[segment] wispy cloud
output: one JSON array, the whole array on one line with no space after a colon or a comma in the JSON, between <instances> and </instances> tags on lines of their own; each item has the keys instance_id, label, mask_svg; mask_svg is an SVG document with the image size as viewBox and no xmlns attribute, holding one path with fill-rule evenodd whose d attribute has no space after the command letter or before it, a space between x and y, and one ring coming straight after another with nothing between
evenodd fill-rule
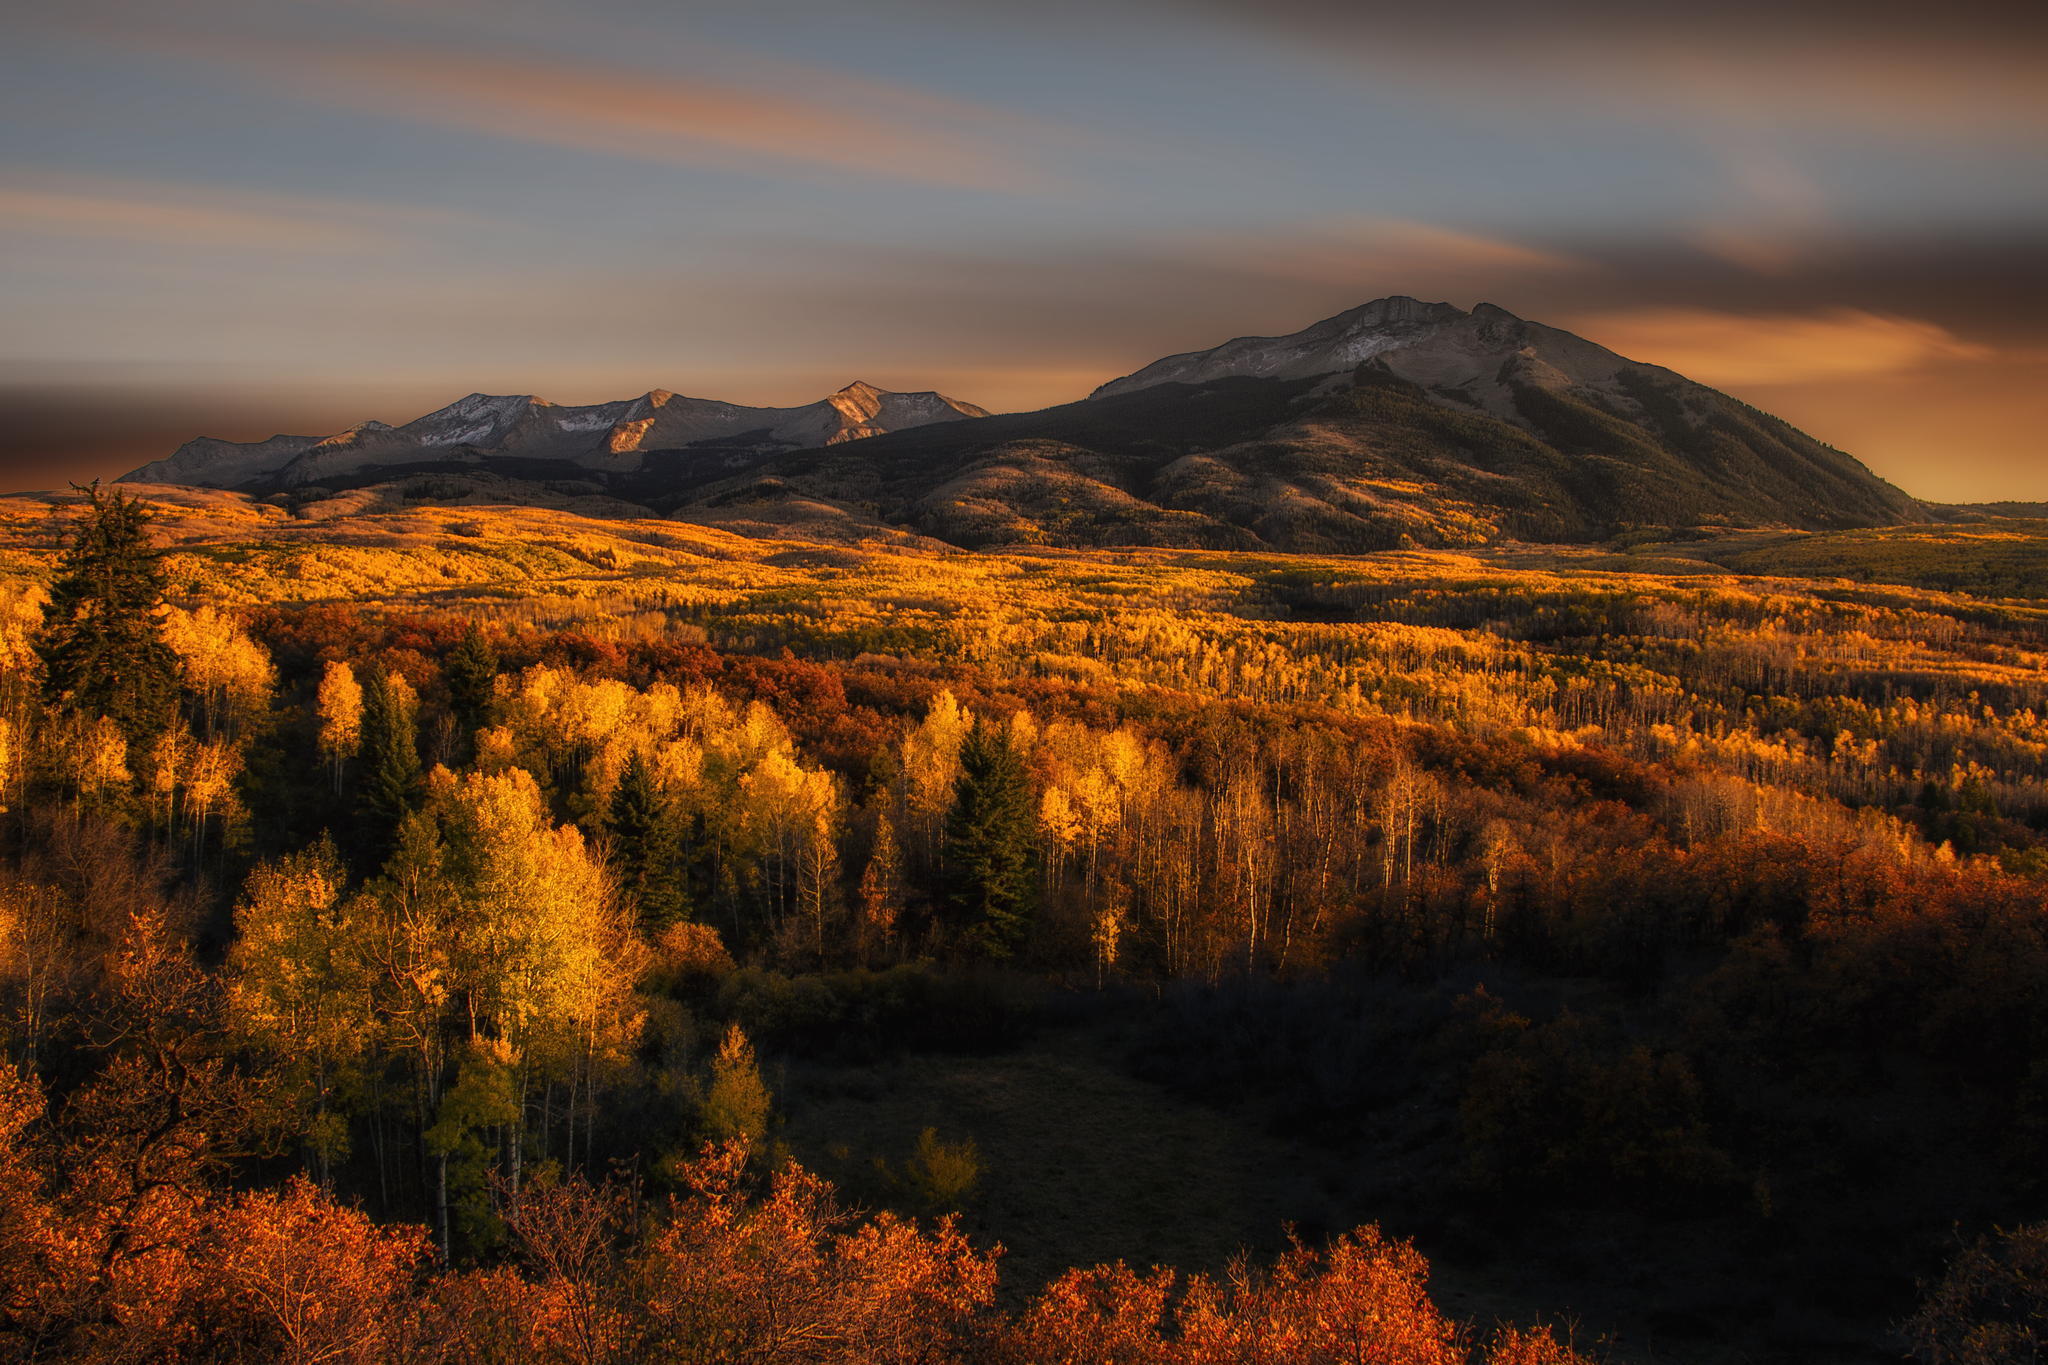
<instances>
[{"instance_id":1,"label":"wispy cloud","mask_svg":"<svg viewBox=\"0 0 2048 1365\"><path fill-rule=\"evenodd\" d=\"M1538 7L1515 0L1471 0L1459 6L1383 6L1348 0L1145 0L1159 12L1193 11L1251 26L1263 37L1295 40L1322 55L1370 67L1377 77L1435 91L1461 103L1505 100L1520 108L1572 106L1641 118L1755 118L1884 129L1899 135L1938 135L1963 130L2014 131L2048 126L2048 10L2001 0L1958 0L1944 7L1873 0L1728 0L1712 6L1649 5L1623 0L1566 0ZM1070 17L1082 12L1077 0L1039 0L1066 7Z\"/></svg>"},{"instance_id":2,"label":"wispy cloud","mask_svg":"<svg viewBox=\"0 0 2048 1365\"><path fill-rule=\"evenodd\" d=\"M1849 377L1894 374L1942 360L1981 359L1992 355L1990 348L1966 341L1932 322L1841 307L1800 314L1754 315L1701 309L1647 308L1584 316L1567 321L1569 327L1624 355L1668 367L1702 382L1723 386L1794 384Z\"/></svg>"},{"instance_id":3,"label":"wispy cloud","mask_svg":"<svg viewBox=\"0 0 2048 1365\"><path fill-rule=\"evenodd\" d=\"M350 252L388 248L413 229L456 221L461 215L353 199L260 192L230 187L111 177L35 176L0 183L0 234L68 238L78 236L185 248L328 252Z\"/></svg>"},{"instance_id":4,"label":"wispy cloud","mask_svg":"<svg viewBox=\"0 0 2048 1365\"><path fill-rule=\"evenodd\" d=\"M1541 273L1582 269L1584 263L1559 251L1441 224L1378 216L1351 216L1313 221L1284 234L1222 235L1198 238L1179 251L1229 269L1320 284L1340 285L1356 281L1424 277L1434 280L1462 273L1503 271Z\"/></svg>"},{"instance_id":5,"label":"wispy cloud","mask_svg":"<svg viewBox=\"0 0 2048 1365\"><path fill-rule=\"evenodd\" d=\"M531 53L241 41L196 45L180 38L150 40L174 52L229 62L294 96L443 127L660 165L820 174L1025 194L1055 191L1062 183L1052 164L1059 149L1077 146L1086 136L1075 129L909 88L789 63L768 65L737 56L720 62L721 78Z\"/></svg>"}]
</instances>

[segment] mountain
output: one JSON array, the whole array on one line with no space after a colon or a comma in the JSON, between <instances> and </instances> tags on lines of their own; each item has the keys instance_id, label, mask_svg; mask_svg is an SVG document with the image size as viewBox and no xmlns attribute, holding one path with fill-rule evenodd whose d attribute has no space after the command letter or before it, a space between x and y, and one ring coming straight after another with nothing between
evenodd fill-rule
<instances>
[{"instance_id":1,"label":"mountain","mask_svg":"<svg viewBox=\"0 0 2048 1365\"><path fill-rule=\"evenodd\" d=\"M327 437L276 436L248 444L199 437L169 456L128 473L122 480L242 489L291 488L383 471L394 476L434 469L488 466L502 473L510 462L547 463L551 474L582 471L601 478L640 470L648 452L707 446L754 455L789 449L827 446L935 422L985 417L986 410L933 392L893 393L859 381L817 402L792 408L748 407L656 390L634 399L587 406L562 406L528 395L497 396L477 393L399 427L372 420Z\"/></svg>"},{"instance_id":2,"label":"mountain","mask_svg":"<svg viewBox=\"0 0 2048 1365\"><path fill-rule=\"evenodd\" d=\"M848 450L794 452L669 494L670 504L720 511L790 499L830 501L961 544L1134 544L1343 552L1498 541L1588 542L1635 530L1735 526L1847 528L1925 519L1921 505L1853 459L1767 414L1661 367L1634 362L1585 339L1482 304L1472 310L1396 296L1366 304L1284 337L1249 337L1158 361L1066 407L896 433Z\"/></svg>"},{"instance_id":3,"label":"mountain","mask_svg":"<svg viewBox=\"0 0 2048 1365\"><path fill-rule=\"evenodd\" d=\"M1164 383L1198 384L1223 378L1246 377L1286 379L1319 376L1350 370L1374 356L1405 351L1463 331L1462 322L1520 321L1491 305L1482 304L1469 315L1449 304L1422 302L1402 295L1370 302L1285 337L1241 337L1208 350L1166 357L1129 376L1102 385L1091 396L1097 398L1117 396Z\"/></svg>"},{"instance_id":4,"label":"mountain","mask_svg":"<svg viewBox=\"0 0 2048 1365\"><path fill-rule=\"evenodd\" d=\"M289 494L298 501L381 486L410 501L592 498L693 519L814 534L901 526L958 544L1141 545L1330 552L1473 545L1500 540L1564 543L1740 526L1838 530L1925 520L1929 510L1845 454L1726 394L1486 303L1470 310L1395 296L1365 304L1284 337L1245 337L1160 360L1062 407L999 417L935 393L893 394L857 383L817 403L786 409L748 408L656 391L636 399L581 408L478 394L398 428L371 421L329 438L278 437L248 445L201 439L126 478Z\"/></svg>"}]
</instances>

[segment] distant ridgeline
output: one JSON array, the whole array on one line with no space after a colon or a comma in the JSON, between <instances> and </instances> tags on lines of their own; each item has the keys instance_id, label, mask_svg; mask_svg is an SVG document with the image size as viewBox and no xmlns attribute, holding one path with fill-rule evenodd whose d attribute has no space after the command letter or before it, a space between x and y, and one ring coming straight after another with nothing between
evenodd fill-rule
<instances>
[{"instance_id":1,"label":"distant ridgeline","mask_svg":"<svg viewBox=\"0 0 2048 1365\"><path fill-rule=\"evenodd\" d=\"M479 394L399 428L371 421L329 438L276 437L251 445L201 439L125 478L238 489L304 504L342 491L397 484L408 502L614 500L633 513L677 514L800 535L806 523L902 526L958 545L1157 546L1327 552L1478 545L1494 541L1591 542L1646 528L1778 527L1819 531L1925 521L1929 510L1846 454L1720 392L1484 303L1470 311L1398 296L1369 303L1282 338L1249 337L1159 361L1070 405L1001 417L935 393L894 394L860 383L804 408L747 408L661 392L585 409Z\"/></svg>"}]
</instances>

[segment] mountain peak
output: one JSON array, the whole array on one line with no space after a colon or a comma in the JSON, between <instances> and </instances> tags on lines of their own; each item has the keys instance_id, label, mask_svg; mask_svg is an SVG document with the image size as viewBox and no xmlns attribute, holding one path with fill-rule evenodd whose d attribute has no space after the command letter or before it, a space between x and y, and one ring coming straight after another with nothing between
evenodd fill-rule
<instances>
[{"instance_id":1,"label":"mountain peak","mask_svg":"<svg viewBox=\"0 0 2048 1365\"><path fill-rule=\"evenodd\" d=\"M931 392L893 393L859 379L822 400L788 408L748 407L653 388L640 397L584 406L562 406L532 395L474 392L398 427L371 420L326 437L275 437L259 444L195 439L173 455L122 476L129 481L182 483L210 487L251 488L395 477L422 462L558 461L610 473L637 470L649 450L676 450L707 443L756 452L819 447L934 423L988 415L983 409Z\"/></svg>"},{"instance_id":2,"label":"mountain peak","mask_svg":"<svg viewBox=\"0 0 2048 1365\"><path fill-rule=\"evenodd\" d=\"M1096 390L1093 397L1110 397L1165 383L1201 384L1236 377L1299 379L1347 372L1370 360L1414 381L1446 389L1474 385L1475 401L1500 416L1510 416L1493 382L1503 364L1533 347L1541 361L1571 383L1604 378L1627 361L1588 341L1527 321L1493 303L1479 303L1469 312L1451 304L1395 295L1369 301L1285 336L1242 336L1207 350L1170 356ZM1523 370L1548 373L1524 356Z\"/></svg>"},{"instance_id":3,"label":"mountain peak","mask_svg":"<svg viewBox=\"0 0 2048 1365\"><path fill-rule=\"evenodd\" d=\"M1097 389L1092 397L1109 397L1164 383L1202 383L1230 377L1303 378L1349 370L1380 353L1406 346L1450 328L1471 325L1475 316L1446 302L1428 302L1401 294L1370 301L1283 336L1242 336L1207 350L1173 355Z\"/></svg>"},{"instance_id":4,"label":"mountain peak","mask_svg":"<svg viewBox=\"0 0 2048 1365\"><path fill-rule=\"evenodd\" d=\"M1397 295L1360 304L1284 337L1242 336L1205 350L1165 358L1064 407L883 436L849 459L824 461L809 452L749 468L748 480L772 473L802 497L882 508L889 519L958 544L1134 545L1351 553L1408 546L1455 547L1506 539L1590 543L1642 525L1823 527L1886 524L1922 515L1915 502L1846 455L1710 389L1488 303L1473 309ZM707 485L707 506L730 494L732 481Z\"/></svg>"}]
</instances>

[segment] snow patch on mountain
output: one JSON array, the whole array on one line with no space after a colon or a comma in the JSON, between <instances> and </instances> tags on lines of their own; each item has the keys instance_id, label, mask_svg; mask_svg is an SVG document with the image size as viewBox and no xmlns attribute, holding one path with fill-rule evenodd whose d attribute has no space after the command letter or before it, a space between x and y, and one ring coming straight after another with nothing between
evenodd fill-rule
<instances>
[{"instance_id":1,"label":"snow patch on mountain","mask_svg":"<svg viewBox=\"0 0 2048 1365\"><path fill-rule=\"evenodd\" d=\"M640 397L587 406L560 406L530 395L472 394L399 427L371 420L326 437L278 436L253 444L198 437L173 454L124 475L122 481L184 484L209 487L298 486L381 467L454 460L472 464L490 457L558 461L609 474L639 469L648 451L683 448L701 442L736 443L768 451L818 447L933 423L987 416L986 410L930 391L898 394L857 382L817 402L788 408L753 408L656 389Z\"/></svg>"},{"instance_id":2,"label":"snow patch on mountain","mask_svg":"<svg viewBox=\"0 0 2048 1365\"><path fill-rule=\"evenodd\" d=\"M1167 383L1202 384L1233 377L1300 379L1347 372L1370 361L1451 401L1510 421L1516 420L1515 387L1576 388L1617 394L1617 377L1625 370L1646 368L1572 334L1524 320L1495 305L1481 303L1469 312L1450 305L1395 295L1364 304L1292 334L1276 337L1240 337L1209 349L1170 356L1096 389L1092 397L1112 397Z\"/></svg>"}]
</instances>

